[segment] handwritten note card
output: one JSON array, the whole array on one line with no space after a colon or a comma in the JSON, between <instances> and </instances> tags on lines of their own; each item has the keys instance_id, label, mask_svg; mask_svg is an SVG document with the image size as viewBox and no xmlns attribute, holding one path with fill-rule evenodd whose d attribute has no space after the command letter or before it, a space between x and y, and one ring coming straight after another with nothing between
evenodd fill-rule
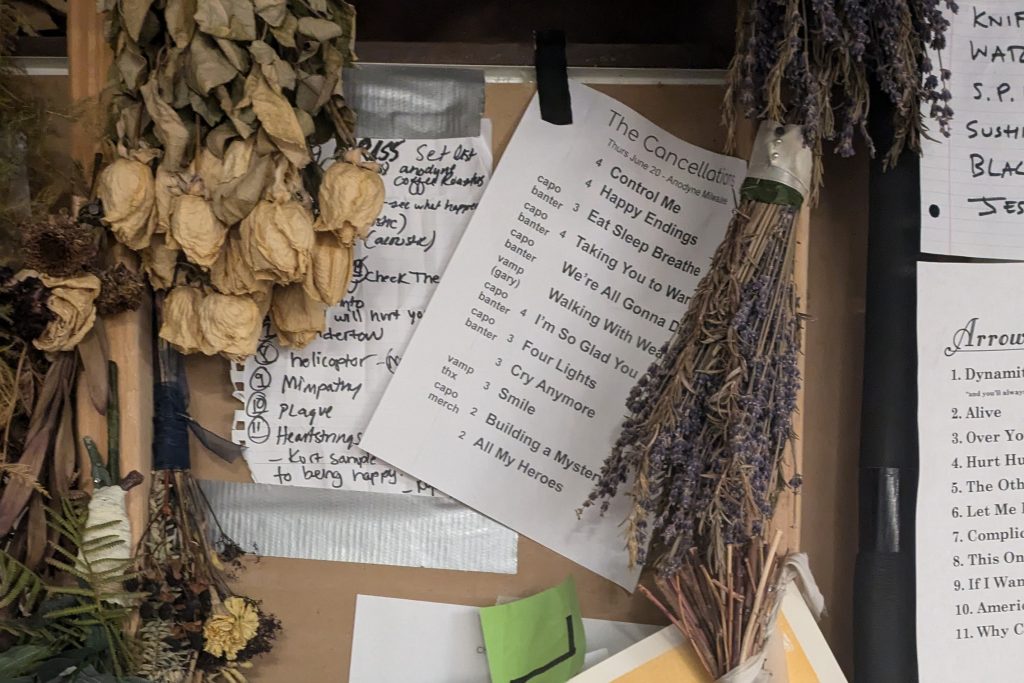
<instances>
[{"instance_id":1,"label":"handwritten note card","mask_svg":"<svg viewBox=\"0 0 1024 683\"><path fill-rule=\"evenodd\" d=\"M950 139L933 134L934 140L924 140L921 164L921 251L933 253L997 259L1024 259L1024 41L1024 5L1007 0L989 0L981 2L960 2L958 14L948 15L952 23L945 50L931 58L937 71L941 66L952 70L950 105L954 112Z\"/></svg>"},{"instance_id":2,"label":"handwritten note card","mask_svg":"<svg viewBox=\"0 0 1024 683\"><path fill-rule=\"evenodd\" d=\"M639 570L628 569L620 526L629 503L621 496L604 517L591 513L578 520L576 511L592 488L619 429L628 392L667 341L723 235L733 209L735 186L744 178L745 162L700 149L675 137L608 96L578 84L571 84L574 124L554 126L541 120L536 97L528 108L425 316L370 424L363 445L371 453L427 481L470 506L632 590Z\"/></svg>"},{"instance_id":3,"label":"handwritten note card","mask_svg":"<svg viewBox=\"0 0 1024 683\"><path fill-rule=\"evenodd\" d=\"M485 128L483 137L439 140L367 140L362 143L381 164L386 187L386 205L365 243L358 248L349 297L327 312L328 329L302 351L278 347L269 331L237 380L244 386L239 396L245 406L238 416L245 429L235 431L236 441L246 444L245 455L255 482L340 489L433 495L433 488L408 476L358 448L365 425L398 364L449 259L481 197L490 174L489 131Z\"/></svg>"},{"instance_id":4,"label":"handwritten note card","mask_svg":"<svg viewBox=\"0 0 1024 683\"><path fill-rule=\"evenodd\" d=\"M918 660L921 681L1018 681L1024 668L1024 402L1024 302L1009 293L1019 291L1024 280L1024 264L955 264L921 263L918 267L918 359L920 470L916 523Z\"/></svg>"}]
</instances>

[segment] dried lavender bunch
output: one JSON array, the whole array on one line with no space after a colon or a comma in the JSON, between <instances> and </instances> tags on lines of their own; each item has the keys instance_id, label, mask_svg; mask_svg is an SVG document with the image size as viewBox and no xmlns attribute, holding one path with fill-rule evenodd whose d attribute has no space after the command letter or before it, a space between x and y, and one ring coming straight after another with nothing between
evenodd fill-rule
<instances>
[{"instance_id":1,"label":"dried lavender bunch","mask_svg":"<svg viewBox=\"0 0 1024 683\"><path fill-rule=\"evenodd\" d=\"M633 507L628 519L627 545L632 563L645 563L652 552L663 577L677 572L691 548L697 547L717 574L724 567L727 547L760 537L772 515L779 492L784 488L783 454L792 436L792 419L799 383L797 359L801 321L797 312L793 273L797 208L747 199L743 200L676 333L627 398L628 418L585 506L598 504L604 512L622 484L629 484Z\"/></svg>"},{"instance_id":2,"label":"dried lavender bunch","mask_svg":"<svg viewBox=\"0 0 1024 683\"><path fill-rule=\"evenodd\" d=\"M808 145L820 159L823 142L835 142L838 155L847 156L854 154L854 138L858 132L873 155L875 148L865 126L870 103L869 82L873 77L892 106L894 137L885 162L891 165L904 149L919 151L921 136L927 133L921 109L923 103L930 105L927 114L937 122L940 134L948 136L952 111L950 107L949 70L933 64L929 52L944 49L949 22L942 7L955 14L958 4L950 0L752 0L746 13L741 15L737 32L737 51L730 68L724 113L728 126L734 131L737 115L756 120L772 120L801 125ZM820 168L816 168L813 188L820 184Z\"/></svg>"}]
</instances>

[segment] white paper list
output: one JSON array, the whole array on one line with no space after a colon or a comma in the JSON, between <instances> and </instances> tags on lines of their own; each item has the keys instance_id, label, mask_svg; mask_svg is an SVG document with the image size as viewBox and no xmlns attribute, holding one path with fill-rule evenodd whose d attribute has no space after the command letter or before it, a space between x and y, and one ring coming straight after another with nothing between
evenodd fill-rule
<instances>
[{"instance_id":1,"label":"white paper list","mask_svg":"<svg viewBox=\"0 0 1024 683\"><path fill-rule=\"evenodd\" d=\"M360 141L380 163L386 190L385 206L364 243L358 244L350 293L341 304L327 311L327 330L303 350L280 348L269 331L236 380L243 386L238 396L245 406L238 416L244 427L235 431L235 440L246 445L245 455L255 482L351 490L434 495L436 490L360 449L361 436L373 410L391 378L449 260L484 191L492 166L488 124L479 138L428 140L385 139ZM321 151L329 159L332 149Z\"/></svg>"},{"instance_id":2,"label":"white paper list","mask_svg":"<svg viewBox=\"0 0 1024 683\"><path fill-rule=\"evenodd\" d=\"M936 71L942 66L952 71L950 105L954 112L950 139L933 132L933 140L922 140L921 177L921 248L924 252L996 259L1024 259L1024 58L1024 3L1010 0L989 0L981 2L960 2L958 14L946 14L951 21L946 50L931 57Z\"/></svg>"},{"instance_id":3,"label":"white paper list","mask_svg":"<svg viewBox=\"0 0 1024 683\"><path fill-rule=\"evenodd\" d=\"M1019 292L1024 281L1024 264L957 264L921 263L918 267L918 376L920 471L916 521L918 663L922 683L949 681L1017 681L1024 666L1024 300L1010 293Z\"/></svg>"},{"instance_id":4,"label":"white paper list","mask_svg":"<svg viewBox=\"0 0 1024 683\"><path fill-rule=\"evenodd\" d=\"M639 570L628 570L621 527L628 503L622 496L604 517L589 513L578 521L576 511L591 490L623 420L626 395L671 334L731 217L736 187L744 176L745 162L696 148L667 133L619 102L575 82L571 86L574 124L556 127L541 120L536 97L524 115L406 353L366 432L364 448L489 516L632 590Z\"/></svg>"}]
</instances>

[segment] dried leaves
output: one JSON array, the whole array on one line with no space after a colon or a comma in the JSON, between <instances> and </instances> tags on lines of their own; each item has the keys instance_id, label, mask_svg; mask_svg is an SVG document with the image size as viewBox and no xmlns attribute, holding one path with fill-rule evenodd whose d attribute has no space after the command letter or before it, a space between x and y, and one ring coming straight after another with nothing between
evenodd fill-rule
<instances>
[{"instance_id":1,"label":"dried leaves","mask_svg":"<svg viewBox=\"0 0 1024 683\"><path fill-rule=\"evenodd\" d=\"M115 53L113 118L109 138L117 157L101 174L97 191L106 211L105 222L119 241L141 253L143 269L154 289L169 290L160 336L185 353L219 353L236 359L253 353L264 315L270 310L285 343L303 346L323 329L325 308L343 298L351 276L356 238L365 237L383 206L384 187L375 165L363 163L358 153L329 168L319 193L320 219L315 219L313 199L303 186L301 169L312 161L308 139L332 134L344 146L352 142L352 113L346 109L341 88L342 68L353 61L354 9L342 0L166 0L159 2L122 0L108 5L108 35Z\"/></svg>"}]
</instances>

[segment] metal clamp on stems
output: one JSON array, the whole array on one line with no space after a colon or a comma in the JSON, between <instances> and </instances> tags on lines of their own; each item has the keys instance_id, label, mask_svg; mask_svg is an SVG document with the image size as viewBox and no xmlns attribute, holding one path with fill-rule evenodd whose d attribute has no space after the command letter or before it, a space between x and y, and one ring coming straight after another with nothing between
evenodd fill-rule
<instances>
[{"instance_id":1,"label":"metal clamp on stems","mask_svg":"<svg viewBox=\"0 0 1024 683\"><path fill-rule=\"evenodd\" d=\"M813 157L811 149L806 146L800 126L794 125L784 125L777 122L764 121L760 125L755 139L747 172L747 184L751 181L767 181L780 184L796 191L803 199L809 195L813 166Z\"/></svg>"}]
</instances>

